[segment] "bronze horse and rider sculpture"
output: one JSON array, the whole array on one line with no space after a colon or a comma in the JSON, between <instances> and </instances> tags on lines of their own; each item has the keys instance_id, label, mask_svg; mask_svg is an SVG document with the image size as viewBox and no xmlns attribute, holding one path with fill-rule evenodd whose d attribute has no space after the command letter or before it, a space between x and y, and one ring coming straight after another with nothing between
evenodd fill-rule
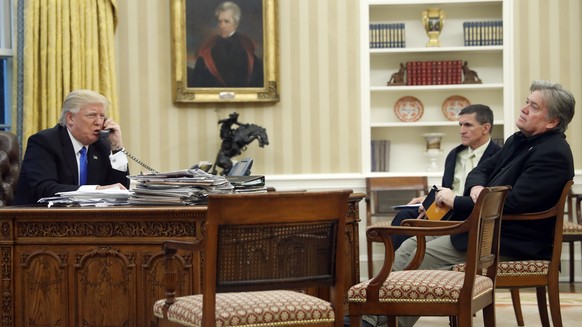
<instances>
[{"instance_id":1,"label":"bronze horse and rider sculpture","mask_svg":"<svg viewBox=\"0 0 582 327\"><path fill-rule=\"evenodd\" d=\"M220 175L228 175L233 166L231 158L240 154L247 149L247 146L255 140L258 140L259 148L269 144L267 133L265 128L254 124L238 123L238 113L234 112L227 118L219 120L218 123L221 124L220 135L222 142L220 149L218 153L213 167L212 174L217 174L216 166L221 167L223 169ZM236 128L232 128L236 125Z\"/></svg>"}]
</instances>

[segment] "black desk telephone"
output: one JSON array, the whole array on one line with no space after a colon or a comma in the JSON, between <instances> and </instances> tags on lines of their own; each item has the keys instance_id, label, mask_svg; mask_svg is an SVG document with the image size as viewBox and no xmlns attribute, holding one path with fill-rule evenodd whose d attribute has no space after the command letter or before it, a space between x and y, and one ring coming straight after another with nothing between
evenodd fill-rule
<instances>
[{"instance_id":1,"label":"black desk telephone","mask_svg":"<svg viewBox=\"0 0 582 327\"><path fill-rule=\"evenodd\" d=\"M228 176L248 176L251 174L251 170L253 162L253 158L243 158L233 166L231 170L229 172Z\"/></svg>"}]
</instances>

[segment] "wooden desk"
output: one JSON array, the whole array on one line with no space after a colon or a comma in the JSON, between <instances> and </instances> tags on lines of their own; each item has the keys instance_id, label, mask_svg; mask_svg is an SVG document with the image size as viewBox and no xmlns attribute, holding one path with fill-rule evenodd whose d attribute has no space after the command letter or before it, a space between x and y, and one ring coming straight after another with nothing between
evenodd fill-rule
<instances>
[{"instance_id":1,"label":"wooden desk","mask_svg":"<svg viewBox=\"0 0 582 327\"><path fill-rule=\"evenodd\" d=\"M161 283L163 279L163 257L160 244L166 239L191 240L202 238L206 211L206 207L185 206L167 207L149 207L81 208L38 208L8 207L0 208L0 245L2 268L2 326L101 326L154 326L152 311L154 301L165 297ZM349 205L346 230L347 240L346 256L351 264L346 266L346 284L352 285L359 282L359 254L358 241L359 203L365 194L352 194ZM199 292L201 257L196 254L181 256L184 272L178 295Z\"/></svg>"}]
</instances>

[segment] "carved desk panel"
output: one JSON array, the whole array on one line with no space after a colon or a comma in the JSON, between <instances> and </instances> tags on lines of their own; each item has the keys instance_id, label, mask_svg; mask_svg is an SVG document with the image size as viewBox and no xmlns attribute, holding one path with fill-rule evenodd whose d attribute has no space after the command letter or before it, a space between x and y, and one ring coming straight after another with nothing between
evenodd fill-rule
<instances>
[{"instance_id":1,"label":"carved desk panel","mask_svg":"<svg viewBox=\"0 0 582 327\"><path fill-rule=\"evenodd\" d=\"M202 238L206 208L201 206L81 208L0 207L0 246L2 265L2 326L109 326L153 326L154 322L152 311L154 301L166 297L162 286L163 274L163 256L161 252L161 243L168 239L191 241ZM346 266L346 282L350 286L359 281L359 256L358 241L359 203L364 194L356 194L351 197L347 220L347 234L348 238L346 254L352 264ZM184 276L177 295L198 293L201 287L200 270L202 259L198 253L180 256Z\"/></svg>"}]
</instances>

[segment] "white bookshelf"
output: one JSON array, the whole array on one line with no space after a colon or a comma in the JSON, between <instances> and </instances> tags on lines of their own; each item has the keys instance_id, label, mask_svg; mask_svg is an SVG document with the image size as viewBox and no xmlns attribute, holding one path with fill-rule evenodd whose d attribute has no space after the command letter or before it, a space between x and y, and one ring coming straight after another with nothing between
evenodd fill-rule
<instances>
[{"instance_id":1,"label":"white bookshelf","mask_svg":"<svg viewBox=\"0 0 582 327\"><path fill-rule=\"evenodd\" d=\"M448 96L457 95L465 97L473 104L480 103L490 106L495 114L493 137L505 139L516 130L514 126L512 55L512 0L421 1L362 0L360 9L361 21L361 79L362 167L366 176L426 175L437 179L441 172L427 172L428 160L425 153L424 133L444 133L440 163L441 168L447 153L459 143L459 128L457 122L447 120L441 109L443 103ZM454 84L444 85L386 86L390 76L399 69L401 63L412 61L436 61L441 60L458 60L467 61L471 69L477 72L483 84ZM503 45L479 46L464 46L463 21L486 21L503 20ZM406 48L369 48L369 23L404 23ZM428 39L421 20L422 10L435 7L445 11L445 24L439 39L441 47L425 47ZM424 106L424 113L417 122L401 122L394 113L394 105L402 96L412 96L418 98ZM386 172L371 172L371 140L390 139L390 170Z\"/></svg>"}]
</instances>

